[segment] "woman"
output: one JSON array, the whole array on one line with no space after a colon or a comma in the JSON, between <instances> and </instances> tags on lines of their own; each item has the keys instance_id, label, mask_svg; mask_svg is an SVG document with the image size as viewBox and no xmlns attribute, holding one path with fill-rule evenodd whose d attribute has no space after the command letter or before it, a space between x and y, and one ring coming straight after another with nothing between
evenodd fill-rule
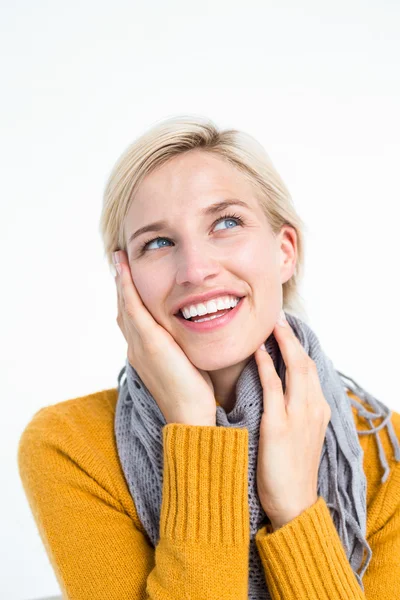
<instances>
[{"instance_id":1,"label":"woman","mask_svg":"<svg viewBox=\"0 0 400 600\"><path fill-rule=\"evenodd\" d=\"M40 409L25 429L19 443L19 467L26 494L64 596L70 599L208 598L339 599L384 599L400 596L400 417L347 377L344 384L304 318L298 289L304 262L303 226L285 186L261 146L250 136L235 130L221 131L208 119L181 117L159 123L135 141L119 159L106 186L101 227L108 263L115 257L118 306L117 322L128 344L126 360L116 387Z\"/></svg>"}]
</instances>

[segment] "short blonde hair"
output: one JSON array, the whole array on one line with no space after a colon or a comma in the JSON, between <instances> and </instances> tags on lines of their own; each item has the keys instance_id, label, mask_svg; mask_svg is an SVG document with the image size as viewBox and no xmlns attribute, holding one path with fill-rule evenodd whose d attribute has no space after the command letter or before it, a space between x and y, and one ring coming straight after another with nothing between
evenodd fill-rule
<instances>
[{"instance_id":1,"label":"short blonde hair","mask_svg":"<svg viewBox=\"0 0 400 600\"><path fill-rule=\"evenodd\" d=\"M250 134L234 129L220 130L209 118L183 115L162 120L158 122L133 142L123 153L114 166L105 186L102 211L100 221L100 230L109 267L113 265L111 253L119 249L127 251L124 227L124 221L139 186L144 177L173 157L194 149L200 149L223 158L240 171L252 185L259 202L275 235L279 233L283 225L291 225L297 232L297 255L295 272L289 280L283 284L283 309L297 315L301 318L308 319L299 290L299 284L303 276L304 262L304 224L294 208L290 194L263 147Z\"/></svg>"}]
</instances>

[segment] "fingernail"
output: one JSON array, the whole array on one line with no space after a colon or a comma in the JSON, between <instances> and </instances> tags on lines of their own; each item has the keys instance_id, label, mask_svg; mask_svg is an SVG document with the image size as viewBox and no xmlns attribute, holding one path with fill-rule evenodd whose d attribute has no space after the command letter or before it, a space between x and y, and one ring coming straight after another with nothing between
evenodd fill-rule
<instances>
[{"instance_id":1,"label":"fingernail","mask_svg":"<svg viewBox=\"0 0 400 600\"><path fill-rule=\"evenodd\" d=\"M112 255L113 260L114 264L116 264L120 262L119 257L119 252L117 251L115 252L113 252Z\"/></svg>"},{"instance_id":2,"label":"fingernail","mask_svg":"<svg viewBox=\"0 0 400 600\"><path fill-rule=\"evenodd\" d=\"M285 314L283 310L284 309L281 309L279 317L277 321L277 324L281 326L286 326L287 322Z\"/></svg>"},{"instance_id":3,"label":"fingernail","mask_svg":"<svg viewBox=\"0 0 400 600\"><path fill-rule=\"evenodd\" d=\"M266 351L265 343L262 343L259 347L260 350Z\"/></svg>"}]
</instances>

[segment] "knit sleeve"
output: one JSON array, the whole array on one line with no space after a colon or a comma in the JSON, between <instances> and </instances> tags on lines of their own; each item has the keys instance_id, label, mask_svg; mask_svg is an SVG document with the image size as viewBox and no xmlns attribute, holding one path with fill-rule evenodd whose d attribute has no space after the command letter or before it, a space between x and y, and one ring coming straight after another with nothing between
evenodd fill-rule
<instances>
[{"instance_id":1,"label":"knit sleeve","mask_svg":"<svg viewBox=\"0 0 400 600\"><path fill-rule=\"evenodd\" d=\"M182 424L169 424L163 427L163 453L164 463L162 501L160 520L160 538L156 550L156 567L150 574L146 584L150 599L201 599L248 600L248 572L250 529L247 485L248 469L248 429L226 427L194 426Z\"/></svg>"},{"instance_id":2,"label":"knit sleeve","mask_svg":"<svg viewBox=\"0 0 400 600\"><path fill-rule=\"evenodd\" d=\"M256 543L262 563L267 584L273 600L297 600L302 597L311 600L388 600L400 597L400 466L396 467L385 494L384 517L378 528L367 539L373 553L370 563L363 577L364 592L361 590L348 559L324 498L320 496L314 504L291 521L275 531L268 525L261 528L256 535Z\"/></svg>"},{"instance_id":3,"label":"knit sleeve","mask_svg":"<svg viewBox=\"0 0 400 600\"><path fill-rule=\"evenodd\" d=\"M108 457L109 436L100 431L92 435L85 422L66 420L48 407L38 412L24 431L19 441L18 462L20 475L33 517L65 600L154 600L205 599L247 600L249 529L249 519L247 495L247 457L248 431L241 429L170 424L163 427L164 453L163 491L160 519L160 538L155 550L135 512L127 511L128 501L121 498L120 471L116 472Z\"/></svg>"}]
</instances>

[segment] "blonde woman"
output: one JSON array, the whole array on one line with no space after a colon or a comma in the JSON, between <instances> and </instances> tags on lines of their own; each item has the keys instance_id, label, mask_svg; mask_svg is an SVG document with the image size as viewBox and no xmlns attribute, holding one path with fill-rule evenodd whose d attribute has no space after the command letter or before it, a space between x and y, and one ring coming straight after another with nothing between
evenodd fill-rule
<instances>
[{"instance_id":1,"label":"blonde woman","mask_svg":"<svg viewBox=\"0 0 400 600\"><path fill-rule=\"evenodd\" d=\"M116 266L117 323L127 343L127 354L116 387L45 407L35 414L21 436L18 459L21 478L40 533L65 598L76 600L202 599L250 599L386 600L400 597L400 416L335 368L307 323L299 291L304 265L304 226L282 181L263 148L252 136L236 130L221 130L207 118L184 116L159 122L133 142L116 163L105 189L101 229L108 264Z\"/></svg>"}]
</instances>

